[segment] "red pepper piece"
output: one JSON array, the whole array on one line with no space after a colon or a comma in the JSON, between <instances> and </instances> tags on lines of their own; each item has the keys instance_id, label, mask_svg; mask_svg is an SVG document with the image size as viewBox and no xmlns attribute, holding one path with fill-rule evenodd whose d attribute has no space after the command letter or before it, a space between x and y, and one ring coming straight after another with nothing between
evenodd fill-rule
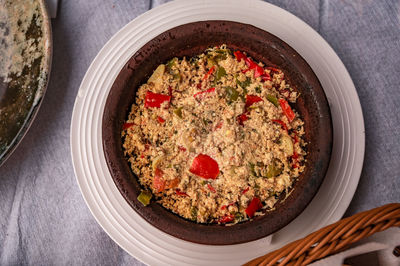
<instances>
[{"instance_id":1,"label":"red pepper piece","mask_svg":"<svg viewBox=\"0 0 400 266\"><path fill-rule=\"evenodd\" d=\"M299 141L297 134L294 132L294 144L298 143Z\"/></svg>"},{"instance_id":2,"label":"red pepper piece","mask_svg":"<svg viewBox=\"0 0 400 266\"><path fill-rule=\"evenodd\" d=\"M215 91L215 88L214 87L197 93L193 95L195 96L193 97L200 97L204 95L205 94L211 93Z\"/></svg>"},{"instance_id":3,"label":"red pepper piece","mask_svg":"<svg viewBox=\"0 0 400 266\"><path fill-rule=\"evenodd\" d=\"M249 187L248 187L242 191L242 194L244 194L249 191Z\"/></svg>"},{"instance_id":4,"label":"red pepper piece","mask_svg":"<svg viewBox=\"0 0 400 266\"><path fill-rule=\"evenodd\" d=\"M180 191L180 189L176 189L175 193L179 196L189 196L187 193Z\"/></svg>"},{"instance_id":5,"label":"red pepper piece","mask_svg":"<svg viewBox=\"0 0 400 266\"><path fill-rule=\"evenodd\" d=\"M295 150L292 156L291 155L293 163L292 165L292 169L293 167L294 169L298 167L298 154Z\"/></svg>"},{"instance_id":6,"label":"red pepper piece","mask_svg":"<svg viewBox=\"0 0 400 266\"><path fill-rule=\"evenodd\" d=\"M266 72L265 72L261 75L261 79L264 81L271 80L271 76Z\"/></svg>"},{"instance_id":7,"label":"red pepper piece","mask_svg":"<svg viewBox=\"0 0 400 266\"><path fill-rule=\"evenodd\" d=\"M178 146L178 148L179 150L184 152L185 150L186 152L186 148L182 146Z\"/></svg>"},{"instance_id":8,"label":"red pepper piece","mask_svg":"<svg viewBox=\"0 0 400 266\"><path fill-rule=\"evenodd\" d=\"M255 212L262 208L263 207L261 202L259 198L255 197L254 197L248 206L245 210L246 214L251 218L254 216Z\"/></svg>"},{"instance_id":9,"label":"red pepper piece","mask_svg":"<svg viewBox=\"0 0 400 266\"><path fill-rule=\"evenodd\" d=\"M230 206L236 205L235 204L235 202L234 202L232 203L231 203L227 205L223 205L221 208L221 210L224 210Z\"/></svg>"},{"instance_id":10,"label":"red pepper piece","mask_svg":"<svg viewBox=\"0 0 400 266\"><path fill-rule=\"evenodd\" d=\"M134 125L136 124L132 123L124 123L123 126L123 130L125 130L133 126Z\"/></svg>"},{"instance_id":11,"label":"red pepper piece","mask_svg":"<svg viewBox=\"0 0 400 266\"><path fill-rule=\"evenodd\" d=\"M144 151L141 155L140 158L145 158L145 154L144 153L150 149L150 145L148 144L143 145L145 146L145 150Z\"/></svg>"},{"instance_id":12,"label":"red pepper piece","mask_svg":"<svg viewBox=\"0 0 400 266\"><path fill-rule=\"evenodd\" d=\"M163 178L163 171L156 167L153 182L153 187L156 191L157 192L162 192L164 190L165 186L165 180Z\"/></svg>"},{"instance_id":13,"label":"red pepper piece","mask_svg":"<svg viewBox=\"0 0 400 266\"><path fill-rule=\"evenodd\" d=\"M249 71L250 70L254 69L254 78L261 77L263 81L270 80L271 80L271 78L269 74L265 72L265 71L262 67L257 64L252 60L239 51L235 51L234 54L236 58L239 62L243 59L244 59L246 64L249 68L245 70L242 70L242 73L245 73Z\"/></svg>"},{"instance_id":14,"label":"red pepper piece","mask_svg":"<svg viewBox=\"0 0 400 266\"><path fill-rule=\"evenodd\" d=\"M158 115L157 119L159 123L163 123L166 121L164 119L159 116Z\"/></svg>"},{"instance_id":15,"label":"red pepper piece","mask_svg":"<svg viewBox=\"0 0 400 266\"><path fill-rule=\"evenodd\" d=\"M287 126L283 121L279 120L272 120L272 122L280 124L284 130L286 130L288 133L288 127Z\"/></svg>"},{"instance_id":16,"label":"red pepper piece","mask_svg":"<svg viewBox=\"0 0 400 266\"><path fill-rule=\"evenodd\" d=\"M219 167L217 162L209 156L204 154L198 154L194 159L191 166L189 171L194 174L203 178L208 179L216 179L219 173Z\"/></svg>"},{"instance_id":17,"label":"red pepper piece","mask_svg":"<svg viewBox=\"0 0 400 266\"><path fill-rule=\"evenodd\" d=\"M166 101L170 102L171 98L171 96L162 94L154 93L150 91L147 91L145 97L145 108L153 107L160 108L162 103Z\"/></svg>"},{"instance_id":18,"label":"red pepper piece","mask_svg":"<svg viewBox=\"0 0 400 266\"><path fill-rule=\"evenodd\" d=\"M222 128L223 124L223 122L220 122L216 125L215 130Z\"/></svg>"},{"instance_id":19,"label":"red pepper piece","mask_svg":"<svg viewBox=\"0 0 400 266\"><path fill-rule=\"evenodd\" d=\"M242 126L244 125L244 121L248 120L248 116L244 113L244 114L239 115L237 118L239 125L243 125Z\"/></svg>"},{"instance_id":20,"label":"red pepper piece","mask_svg":"<svg viewBox=\"0 0 400 266\"><path fill-rule=\"evenodd\" d=\"M214 193L216 193L216 189L215 191L214 186L213 188L211 184L207 184L207 186L210 190L211 191Z\"/></svg>"},{"instance_id":21,"label":"red pepper piece","mask_svg":"<svg viewBox=\"0 0 400 266\"><path fill-rule=\"evenodd\" d=\"M262 81L271 80L271 78L269 74L265 72L265 71L262 67L257 64L252 60L249 58L245 58L246 65L249 67L247 70L244 70L241 72L245 73L250 70L254 69L254 78L261 77Z\"/></svg>"},{"instance_id":22,"label":"red pepper piece","mask_svg":"<svg viewBox=\"0 0 400 266\"><path fill-rule=\"evenodd\" d=\"M247 57L240 51L235 51L234 54L238 62L239 61L240 63L241 59L246 59Z\"/></svg>"},{"instance_id":23,"label":"red pepper piece","mask_svg":"<svg viewBox=\"0 0 400 266\"><path fill-rule=\"evenodd\" d=\"M247 57L244 59L246 64L249 68L250 69L256 68L255 67L257 64L251 59Z\"/></svg>"},{"instance_id":24,"label":"red pepper piece","mask_svg":"<svg viewBox=\"0 0 400 266\"><path fill-rule=\"evenodd\" d=\"M203 80L206 80L215 70L215 66L212 66L206 74L204 75Z\"/></svg>"},{"instance_id":25,"label":"red pepper piece","mask_svg":"<svg viewBox=\"0 0 400 266\"><path fill-rule=\"evenodd\" d=\"M234 220L234 215L227 215L223 217L218 220L219 223L226 223L230 222Z\"/></svg>"},{"instance_id":26,"label":"red pepper piece","mask_svg":"<svg viewBox=\"0 0 400 266\"><path fill-rule=\"evenodd\" d=\"M264 101L263 100L261 97L254 95L246 95L246 102L245 107L246 109L253 104L260 101ZM240 114L237 118L239 125L244 125L244 121L248 120L248 117L246 113Z\"/></svg>"},{"instance_id":27,"label":"red pepper piece","mask_svg":"<svg viewBox=\"0 0 400 266\"><path fill-rule=\"evenodd\" d=\"M266 69L273 71L271 72L276 72L277 73L282 72L280 70L274 67L267 67Z\"/></svg>"},{"instance_id":28,"label":"red pepper piece","mask_svg":"<svg viewBox=\"0 0 400 266\"><path fill-rule=\"evenodd\" d=\"M255 63L252 59L248 58L245 58L245 62L246 64L249 68L250 69L254 69L258 67L260 67L261 68L261 72L263 72L263 69Z\"/></svg>"},{"instance_id":29,"label":"red pepper piece","mask_svg":"<svg viewBox=\"0 0 400 266\"><path fill-rule=\"evenodd\" d=\"M166 183L165 187L166 189L171 188L177 187L178 186L180 182L179 178L176 178L172 180L168 180Z\"/></svg>"},{"instance_id":30,"label":"red pepper piece","mask_svg":"<svg viewBox=\"0 0 400 266\"><path fill-rule=\"evenodd\" d=\"M172 93L173 91L171 86L168 87L169 95L169 97L170 95L172 99Z\"/></svg>"},{"instance_id":31,"label":"red pepper piece","mask_svg":"<svg viewBox=\"0 0 400 266\"><path fill-rule=\"evenodd\" d=\"M255 95L246 95L246 102L245 106L246 108L257 102L263 101L264 100L260 97Z\"/></svg>"},{"instance_id":32,"label":"red pepper piece","mask_svg":"<svg viewBox=\"0 0 400 266\"><path fill-rule=\"evenodd\" d=\"M281 105L282 110L288 119L291 123L295 117L295 115L287 101L283 99L279 99L280 107Z\"/></svg>"},{"instance_id":33,"label":"red pepper piece","mask_svg":"<svg viewBox=\"0 0 400 266\"><path fill-rule=\"evenodd\" d=\"M261 66L257 65L255 67L254 73L254 77L256 78L262 76L264 74L264 70Z\"/></svg>"}]
</instances>

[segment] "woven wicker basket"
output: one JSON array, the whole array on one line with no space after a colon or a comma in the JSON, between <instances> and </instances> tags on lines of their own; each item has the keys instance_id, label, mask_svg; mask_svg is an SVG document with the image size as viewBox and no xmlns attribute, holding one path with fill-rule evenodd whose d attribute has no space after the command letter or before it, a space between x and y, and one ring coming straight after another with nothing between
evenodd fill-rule
<instances>
[{"instance_id":1,"label":"woven wicker basket","mask_svg":"<svg viewBox=\"0 0 400 266\"><path fill-rule=\"evenodd\" d=\"M344 250L352 244L377 232L383 231L391 227L400 226L400 203L394 203L359 213L327 226L309 235L302 239L292 242L281 248L263 256L257 258L244 265L305 265L328 256Z\"/></svg>"}]
</instances>

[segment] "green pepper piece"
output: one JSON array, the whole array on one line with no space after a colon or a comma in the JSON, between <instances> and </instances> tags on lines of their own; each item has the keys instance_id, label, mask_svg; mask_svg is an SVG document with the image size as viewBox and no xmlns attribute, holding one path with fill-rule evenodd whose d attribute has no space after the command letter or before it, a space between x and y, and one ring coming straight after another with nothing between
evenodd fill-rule
<instances>
[{"instance_id":1,"label":"green pepper piece","mask_svg":"<svg viewBox=\"0 0 400 266\"><path fill-rule=\"evenodd\" d=\"M249 166L250 173L253 177L257 177L257 175L255 171L255 165L252 163L250 161L248 166Z\"/></svg>"},{"instance_id":2,"label":"green pepper piece","mask_svg":"<svg viewBox=\"0 0 400 266\"><path fill-rule=\"evenodd\" d=\"M213 58L217 63L223 60L226 60L227 56L226 54L218 54L213 57Z\"/></svg>"},{"instance_id":3,"label":"green pepper piece","mask_svg":"<svg viewBox=\"0 0 400 266\"><path fill-rule=\"evenodd\" d=\"M226 95L227 97L227 103L230 104L238 99L239 95L238 91L234 88L228 86L228 87L225 88Z\"/></svg>"},{"instance_id":4,"label":"green pepper piece","mask_svg":"<svg viewBox=\"0 0 400 266\"><path fill-rule=\"evenodd\" d=\"M217 62L213 59L215 58L207 57L207 64L209 68L210 68L215 65L217 65Z\"/></svg>"},{"instance_id":5,"label":"green pepper piece","mask_svg":"<svg viewBox=\"0 0 400 266\"><path fill-rule=\"evenodd\" d=\"M191 215L191 218L193 221L197 221L197 217L198 209L196 207L192 207L190 211Z\"/></svg>"},{"instance_id":6,"label":"green pepper piece","mask_svg":"<svg viewBox=\"0 0 400 266\"><path fill-rule=\"evenodd\" d=\"M178 71L177 73L175 73L172 75L175 81L176 79L179 83L181 80L181 76Z\"/></svg>"},{"instance_id":7,"label":"green pepper piece","mask_svg":"<svg viewBox=\"0 0 400 266\"><path fill-rule=\"evenodd\" d=\"M232 54L231 50L228 48L224 48L226 49L216 49L215 52L221 54L227 55L228 54Z\"/></svg>"},{"instance_id":8,"label":"green pepper piece","mask_svg":"<svg viewBox=\"0 0 400 266\"><path fill-rule=\"evenodd\" d=\"M242 82L237 79L239 78L236 78L236 81L239 86L244 89L245 89L250 85L251 81L251 80L248 76L245 81Z\"/></svg>"},{"instance_id":9,"label":"green pepper piece","mask_svg":"<svg viewBox=\"0 0 400 266\"><path fill-rule=\"evenodd\" d=\"M273 95L269 94L268 96L267 94L267 100L269 101L277 107L279 107L278 99Z\"/></svg>"},{"instance_id":10,"label":"green pepper piece","mask_svg":"<svg viewBox=\"0 0 400 266\"><path fill-rule=\"evenodd\" d=\"M215 75L216 75L216 80L219 81L223 76L227 76L225 75L227 74L225 69L222 67L218 67L218 68Z\"/></svg>"},{"instance_id":11,"label":"green pepper piece","mask_svg":"<svg viewBox=\"0 0 400 266\"><path fill-rule=\"evenodd\" d=\"M142 190L140 194L137 198L139 202L140 202L145 206L149 205L150 201L152 197L152 196L151 192Z\"/></svg>"},{"instance_id":12,"label":"green pepper piece","mask_svg":"<svg viewBox=\"0 0 400 266\"><path fill-rule=\"evenodd\" d=\"M170 73L170 74L174 74L172 73L171 73L173 66L176 66L177 61L178 63L178 58L175 57L169 61L168 62L166 65L167 69Z\"/></svg>"},{"instance_id":13,"label":"green pepper piece","mask_svg":"<svg viewBox=\"0 0 400 266\"><path fill-rule=\"evenodd\" d=\"M275 160L269 165L268 166L266 176L268 178L272 178L278 176L281 172L282 171L277 165L275 161Z\"/></svg>"},{"instance_id":14,"label":"green pepper piece","mask_svg":"<svg viewBox=\"0 0 400 266\"><path fill-rule=\"evenodd\" d=\"M259 86L258 85L255 89L255 90L257 93L261 93L261 87Z\"/></svg>"},{"instance_id":15,"label":"green pepper piece","mask_svg":"<svg viewBox=\"0 0 400 266\"><path fill-rule=\"evenodd\" d=\"M199 58L197 57L192 57L189 59L189 63L191 63L193 65L197 66Z\"/></svg>"},{"instance_id":16,"label":"green pepper piece","mask_svg":"<svg viewBox=\"0 0 400 266\"><path fill-rule=\"evenodd\" d=\"M235 222L241 222L244 218L243 214L240 213L240 212L237 212L237 214L236 212L234 216Z\"/></svg>"},{"instance_id":17,"label":"green pepper piece","mask_svg":"<svg viewBox=\"0 0 400 266\"><path fill-rule=\"evenodd\" d=\"M176 67L177 62L178 64L178 58L174 57L176 58L171 59L166 65L166 68L169 74L171 74L173 77L175 81L176 79L179 83L181 80L181 76L178 69L173 69L174 65Z\"/></svg>"},{"instance_id":18,"label":"green pepper piece","mask_svg":"<svg viewBox=\"0 0 400 266\"><path fill-rule=\"evenodd\" d=\"M180 108L177 108L173 111L175 115L176 115L180 118L182 119L183 115L182 117L182 107L178 107Z\"/></svg>"}]
</instances>

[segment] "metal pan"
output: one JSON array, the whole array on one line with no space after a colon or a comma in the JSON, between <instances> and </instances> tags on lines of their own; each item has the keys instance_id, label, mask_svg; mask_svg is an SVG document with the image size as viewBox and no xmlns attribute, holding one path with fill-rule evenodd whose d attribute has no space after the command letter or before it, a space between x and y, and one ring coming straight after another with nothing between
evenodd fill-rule
<instances>
[{"instance_id":1,"label":"metal pan","mask_svg":"<svg viewBox=\"0 0 400 266\"><path fill-rule=\"evenodd\" d=\"M0 165L6 160L15 149L26 133L32 123L39 108L46 90L49 78L51 64L52 50L51 25L44 0L0 0Z\"/></svg>"}]
</instances>

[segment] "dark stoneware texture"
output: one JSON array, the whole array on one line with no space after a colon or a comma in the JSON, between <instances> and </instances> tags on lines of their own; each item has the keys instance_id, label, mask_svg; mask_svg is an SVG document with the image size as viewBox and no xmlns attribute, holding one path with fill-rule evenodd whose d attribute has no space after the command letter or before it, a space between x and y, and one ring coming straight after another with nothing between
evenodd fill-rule
<instances>
[{"instance_id":1,"label":"dark stoneware texture","mask_svg":"<svg viewBox=\"0 0 400 266\"><path fill-rule=\"evenodd\" d=\"M225 21L205 21L187 24L174 28L163 33L149 42L136 52L123 68L114 83L108 96L104 111L102 124L103 144L106 160L111 174L117 187L132 208L152 225L169 234L188 241L205 244L220 245L242 243L258 239L277 231L286 225L302 212L315 195L323 180L329 164L332 145L332 127L329 107L321 85L311 68L297 52L277 37L250 25ZM301 175L286 199L286 195L282 195L274 210L268 212L263 216L257 217L253 220L232 226L198 224L181 218L154 202L146 207L136 200L141 188L123 153L121 135L122 126L135 99L135 93L139 86L147 80L157 66L174 57L190 57L203 52L206 48L226 43L230 49L238 49L245 52L256 60L272 66L276 66L283 70L291 85L302 94L293 107L300 113L305 122L305 138L308 143L307 148L308 153L305 172Z\"/></svg>"}]
</instances>

